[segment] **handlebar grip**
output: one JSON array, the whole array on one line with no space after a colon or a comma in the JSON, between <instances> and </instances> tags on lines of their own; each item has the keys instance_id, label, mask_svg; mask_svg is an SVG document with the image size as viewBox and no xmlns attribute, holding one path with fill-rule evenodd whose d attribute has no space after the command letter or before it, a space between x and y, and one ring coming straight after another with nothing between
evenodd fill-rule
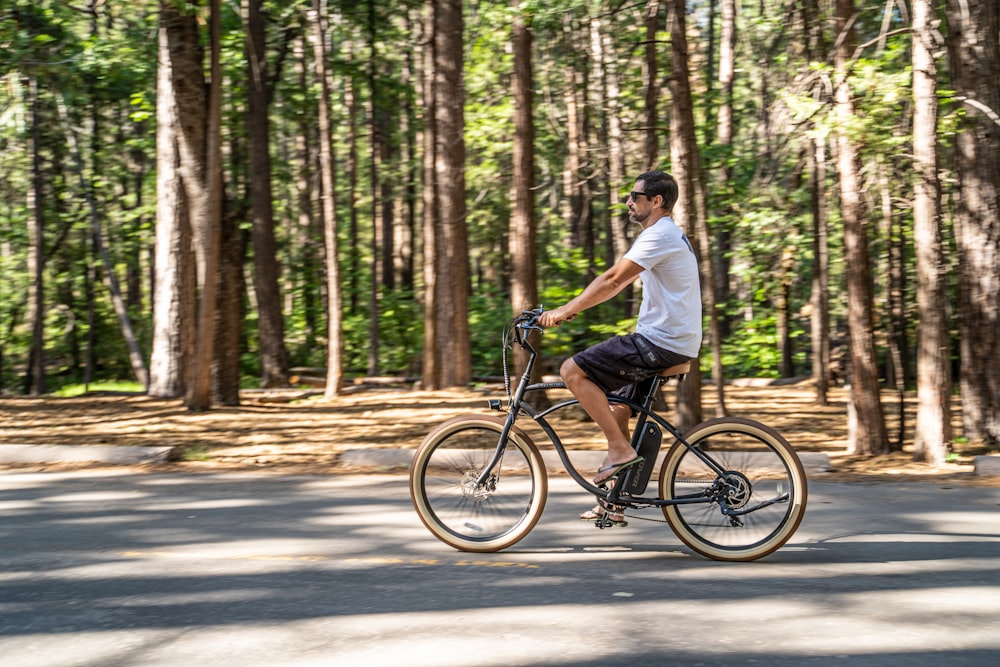
<instances>
[{"instance_id":1,"label":"handlebar grip","mask_svg":"<svg viewBox=\"0 0 1000 667\"><path fill-rule=\"evenodd\" d=\"M527 329L528 328L537 327L537 322L544 310L542 307L522 311L521 315L517 318L517 323L519 327Z\"/></svg>"},{"instance_id":2,"label":"handlebar grip","mask_svg":"<svg viewBox=\"0 0 1000 667\"><path fill-rule=\"evenodd\" d=\"M541 307L533 309L525 310L516 318L515 324L515 328L521 330L518 335L518 342L523 346L527 341L528 332L532 330L544 331L537 323L538 319L545 310Z\"/></svg>"}]
</instances>

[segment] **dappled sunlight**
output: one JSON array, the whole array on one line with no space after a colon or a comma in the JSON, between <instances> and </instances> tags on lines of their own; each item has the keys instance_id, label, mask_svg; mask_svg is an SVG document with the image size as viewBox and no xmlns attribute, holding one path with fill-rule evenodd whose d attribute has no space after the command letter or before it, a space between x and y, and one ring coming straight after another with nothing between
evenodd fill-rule
<instances>
[{"instance_id":1,"label":"dappled sunlight","mask_svg":"<svg viewBox=\"0 0 1000 667\"><path fill-rule=\"evenodd\" d=\"M257 667L273 663L276 647L294 646L296 656L335 655L337 664L466 665L474 652L476 665L599 665L622 661L632 664L721 664L731 660L793 666L817 658L885 660L891 664L948 664L957 651L1000 655L998 564L997 490L992 489L816 484L806 521L787 547L756 563L727 563L705 560L681 545L666 525L642 520L663 518L656 509L637 511L628 528L600 530L576 516L593 501L564 477L551 479L547 508L535 530L514 548L498 553L461 553L442 545L422 526L409 500L406 475L290 476L222 473L127 475L111 473L8 474L0 477L0 535L8 546L0 573L6 616L9 630L0 641L4 655L30 655L33 664L62 664L68 645L96 665L103 659L144 665L155 656L164 664L235 664ZM632 637L628 642L594 641L595 622L606 636ZM706 639L705 626L724 618L724 630Z\"/></svg>"},{"instance_id":2,"label":"dappled sunlight","mask_svg":"<svg viewBox=\"0 0 1000 667\"><path fill-rule=\"evenodd\" d=\"M507 403L502 385L488 385L474 389L433 391L381 388L352 392L330 400L295 389L246 392L242 407L219 407L199 414L187 411L179 400L162 400L139 395L96 395L67 398L4 398L0 419L0 444L172 446L183 452L184 461L155 465L162 470L187 470L206 473L220 470L325 473L355 470L339 458L347 450L416 448L428 433L449 418L471 413L488 414L487 400L499 399L504 407ZM826 406L818 406L811 381L786 383L757 380L726 385L726 404L729 415L753 418L779 431L797 451L828 453L840 474L869 474L872 467L887 474L945 476L972 470L954 464L934 469L926 463L913 463L905 452L875 460L847 458L847 388L831 388ZM597 427L578 406L570 406L546 417L569 450L603 450L606 444ZM552 448L544 431L528 418L518 424L541 449ZM715 387L705 384L702 393L704 419L716 417ZM891 434L899 430L890 391L885 394L887 425ZM916 398L906 395L907 433L912 434ZM547 391L554 404L571 397L565 389ZM676 386L665 387L666 404L674 405ZM672 440L665 437L662 453ZM672 408L663 414L672 420Z\"/></svg>"}]
</instances>

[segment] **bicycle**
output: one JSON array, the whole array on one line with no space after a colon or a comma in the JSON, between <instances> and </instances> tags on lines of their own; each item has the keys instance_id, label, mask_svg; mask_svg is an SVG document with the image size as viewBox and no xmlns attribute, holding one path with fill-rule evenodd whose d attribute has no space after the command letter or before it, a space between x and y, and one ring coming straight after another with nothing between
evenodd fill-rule
<instances>
[{"instance_id":1,"label":"bicycle","mask_svg":"<svg viewBox=\"0 0 1000 667\"><path fill-rule=\"evenodd\" d=\"M773 429L748 418L722 417L703 422L683 435L669 422L651 410L659 387L671 376L681 381L690 368L686 363L656 375L641 404L610 393L607 400L630 407L636 419L631 442L640 460L598 485L583 477L570 461L567 450L547 418L579 403L573 398L539 411L524 399L532 392L565 388L562 382L530 383L531 372L539 354L529 342L530 331L542 331L537 321L543 309L527 310L507 324L503 336L504 383L508 401L505 416L473 414L451 418L428 434L416 451L410 469L409 483L412 502L422 522L438 540L466 552L495 552L516 544L532 530L542 515L548 492L547 470L538 447L516 421L521 417L531 418L549 438L567 473L578 485L596 497L601 510L594 524L603 529L614 525L610 515L643 508L660 508L667 524L684 544L704 557L725 561L748 561L762 558L783 546L798 528L807 505L807 482L803 466L793 448ZM514 341L529 353L526 366L513 392L506 359ZM660 467L655 498L645 495L664 432L675 438ZM501 399L491 399L488 405L493 412L504 412Z\"/></svg>"}]
</instances>

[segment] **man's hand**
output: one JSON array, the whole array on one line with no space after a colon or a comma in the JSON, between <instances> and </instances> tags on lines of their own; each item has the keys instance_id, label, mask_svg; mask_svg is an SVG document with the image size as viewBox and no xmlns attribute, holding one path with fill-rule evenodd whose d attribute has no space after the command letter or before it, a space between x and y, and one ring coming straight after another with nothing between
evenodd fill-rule
<instances>
[{"instance_id":1,"label":"man's hand","mask_svg":"<svg viewBox=\"0 0 1000 667\"><path fill-rule=\"evenodd\" d=\"M577 314L566 314L565 306L552 310L543 312L539 318L538 322L542 327L547 328L555 327L565 321L569 321L575 318Z\"/></svg>"}]
</instances>

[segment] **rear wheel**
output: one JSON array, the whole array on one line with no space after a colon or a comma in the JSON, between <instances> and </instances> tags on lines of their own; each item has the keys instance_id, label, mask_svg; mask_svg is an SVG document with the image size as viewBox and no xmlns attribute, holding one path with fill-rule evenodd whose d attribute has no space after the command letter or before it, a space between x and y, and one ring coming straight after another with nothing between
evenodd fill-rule
<instances>
[{"instance_id":1,"label":"rear wheel","mask_svg":"<svg viewBox=\"0 0 1000 667\"><path fill-rule=\"evenodd\" d=\"M692 448L676 442L664 458L659 481L661 499L708 500L663 507L663 512L672 529L687 546L709 558L728 561L745 561L758 559L780 548L794 534L802 519L806 507L807 483L803 467L792 447L773 429L751 420L738 418L721 418L698 425L683 438ZM718 464L724 472L719 474L691 450L698 449Z\"/></svg>"},{"instance_id":2,"label":"rear wheel","mask_svg":"<svg viewBox=\"0 0 1000 667\"><path fill-rule=\"evenodd\" d=\"M493 457L505 422L503 418L487 415L469 415L449 420L427 436L416 452L410 470L411 499L421 520L436 538L462 551L491 552L506 548L518 542L530 532L541 516L547 496L547 476L540 453L527 435L516 427L511 430L503 457L481 484L475 482Z\"/></svg>"}]
</instances>

